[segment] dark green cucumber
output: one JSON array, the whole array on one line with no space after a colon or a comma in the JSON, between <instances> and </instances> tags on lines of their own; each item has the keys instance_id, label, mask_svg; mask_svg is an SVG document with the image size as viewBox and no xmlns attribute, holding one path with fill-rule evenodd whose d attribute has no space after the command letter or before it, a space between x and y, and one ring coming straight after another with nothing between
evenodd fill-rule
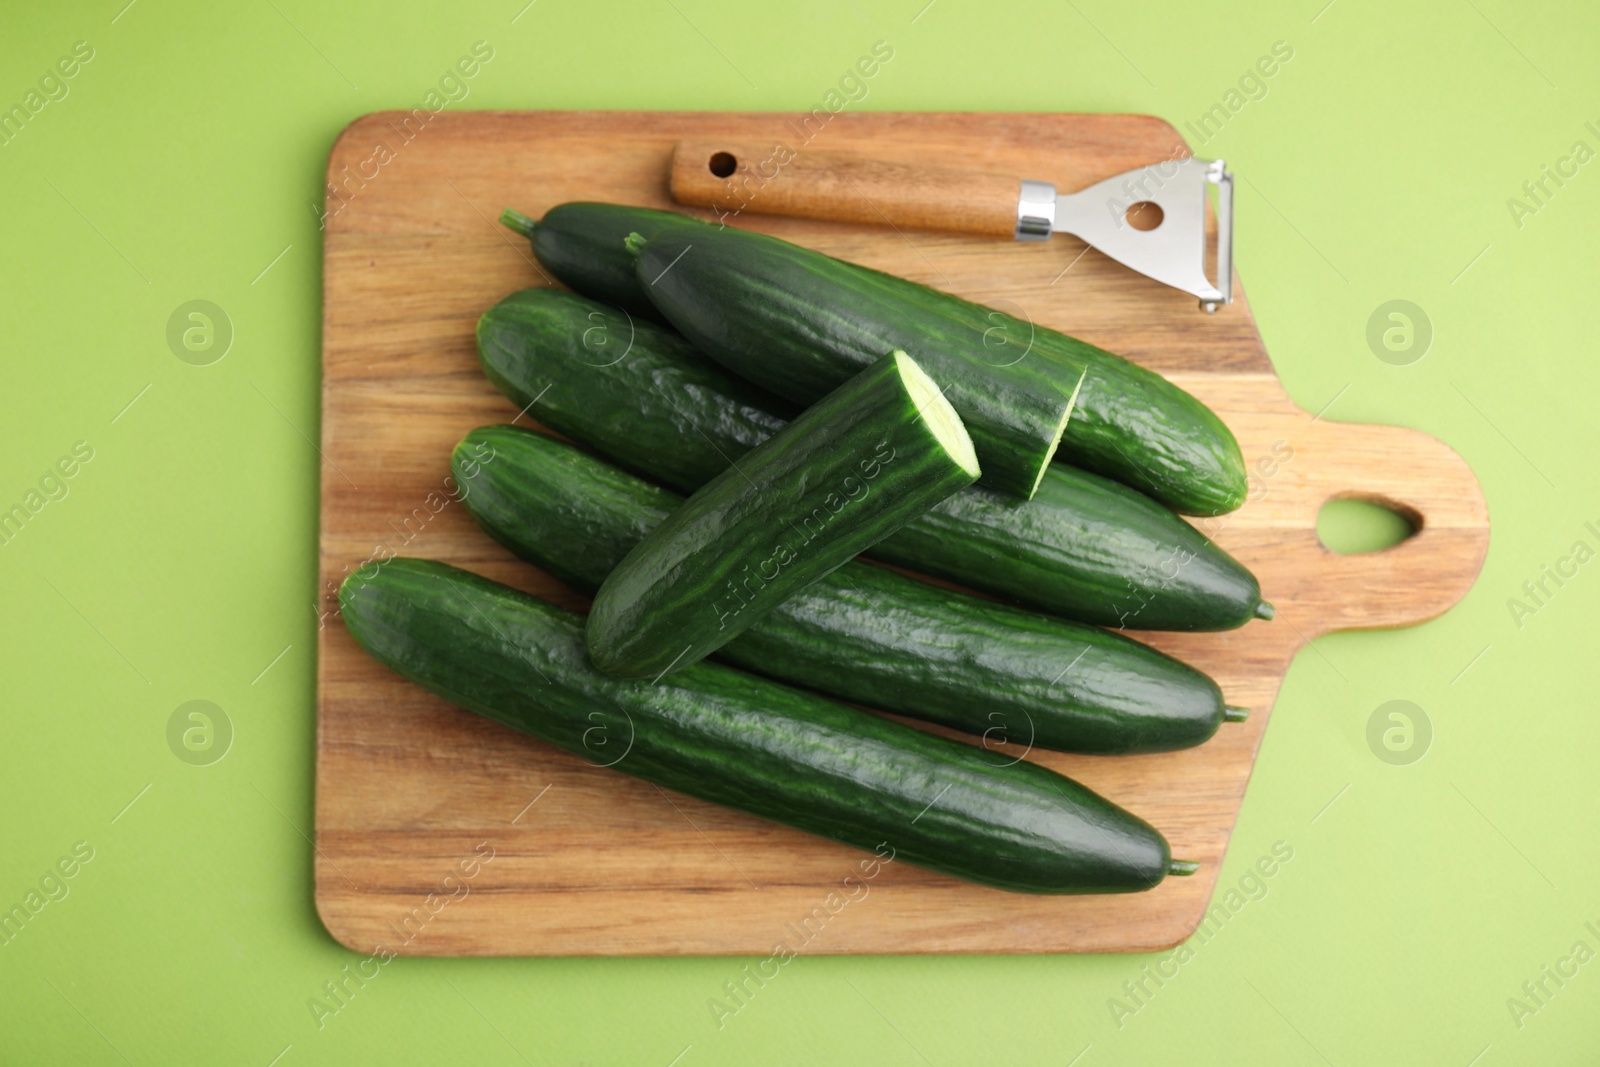
<instances>
[{"instance_id":1,"label":"dark green cucumber","mask_svg":"<svg viewBox=\"0 0 1600 1067\"><path fill-rule=\"evenodd\" d=\"M661 322L661 317L638 284L632 257L623 248L623 240L633 231L650 237L664 228L678 225L703 226L699 220L673 212L605 204L574 202L553 207L539 222L508 208L502 213L501 222L530 240L532 250L540 263L563 284L591 298L626 309L630 314ZM596 254L597 247L611 254Z\"/></svg>"},{"instance_id":2,"label":"dark green cucumber","mask_svg":"<svg viewBox=\"0 0 1600 1067\"><path fill-rule=\"evenodd\" d=\"M694 662L725 644L795 593L974 481L980 472L971 441L958 415L912 358L896 351L854 376L698 490L626 555L597 591L587 626L589 656L602 671L625 678L650 678Z\"/></svg>"},{"instance_id":3,"label":"dark green cucumber","mask_svg":"<svg viewBox=\"0 0 1600 1067\"><path fill-rule=\"evenodd\" d=\"M340 588L341 617L357 641L380 662L446 700L579 756L674 790L950 875L1010 890L1037 893L1129 892L1152 888L1168 874L1191 874L1196 865L1171 859L1167 843L1152 826L1069 779L1028 761L997 768L992 754L716 664L700 663L655 684L614 680L591 667L585 652L582 617L442 563L394 558L351 574Z\"/></svg>"},{"instance_id":4,"label":"dark green cucumber","mask_svg":"<svg viewBox=\"0 0 1600 1067\"><path fill-rule=\"evenodd\" d=\"M1125 630L1206 631L1234 629L1256 618L1270 619L1274 613L1250 571L1169 509L1123 485L1085 471L1062 467L1043 480L1034 500L1026 502L979 487L952 497L871 550L875 558L953 580L1081 621Z\"/></svg>"},{"instance_id":5,"label":"dark green cucumber","mask_svg":"<svg viewBox=\"0 0 1600 1067\"><path fill-rule=\"evenodd\" d=\"M803 589L720 650L719 659L786 682L981 736L986 748L1007 741L1028 747L1099 754L1163 751L1199 745L1211 737L1222 721L1242 719L1244 710L1225 707L1219 689L1210 678L1145 645L1095 627L1071 623L925 584L889 570L853 561ZM682 498L553 438L510 426L488 426L469 432L453 453L452 468L468 510L484 530L521 557L590 596L633 546L680 505Z\"/></svg>"},{"instance_id":6,"label":"dark green cucumber","mask_svg":"<svg viewBox=\"0 0 1600 1067\"><path fill-rule=\"evenodd\" d=\"M692 491L781 428L797 408L739 380L698 354L677 334L585 298L554 289L528 289L503 298L479 319L477 337L481 367L492 382L521 408L536 406L539 422L671 484ZM709 471L700 451L705 449L728 457ZM636 453L648 463L643 466L626 457Z\"/></svg>"},{"instance_id":7,"label":"dark green cucumber","mask_svg":"<svg viewBox=\"0 0 1600 1067\"><path fill-rule=\"evenodd\" d=\"M1026 403L1025 394L1046 395L1055 374L1087 372L1060 458L1138 488L1181 512L1210 515L1233 510L1245 501L1246 479L1237 441L1223 423L1203 404L1165 379L1082 341L930 288L839 260L765 235L708 226L659 228L649 240L630 241L647 295L669 322L705 353L748 380L799 403L808 402L893 347L922 358L969 424L986 470L996 467L1004 448L1022 448L1029 461L1037 454L1015 433L983 436ZM984 482L1001 490L1020 491L1009 467L1005 479Z\"/></svg>"},{"instance_id":8,"label":"dark green cucumber","mask_svg":"<svg viewBox=\"0 0 1600 1067\"><path fill-rule=\"evenodd\" d=\"M1135 491L1104 478L1055 463L1028 503L979 486L966 489L874 546L867 554L1075 620L1139 630L1222 630L1271 614L1251 573L1185 521ZM537 288L511 295L486 313L479 324L480 360L486 372L519 409L530 405L537 420L656 480L691 493L783 425L785 408L689 348L678 335L569 293ZM599 360L581 339L588 330L628 338L627 355Z\"/></svg>"}]
</instances>

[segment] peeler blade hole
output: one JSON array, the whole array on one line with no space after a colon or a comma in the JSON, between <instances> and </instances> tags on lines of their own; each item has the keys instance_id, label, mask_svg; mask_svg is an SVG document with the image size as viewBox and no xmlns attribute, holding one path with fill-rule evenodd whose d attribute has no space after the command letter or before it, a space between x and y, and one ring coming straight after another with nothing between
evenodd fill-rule
<instances>
[{"instance_id":1,"label":"peeler blade hole","mask_svg":"<svg viewBox=\"0 0 1600 1067\"><path fill-rule=\"evenodd\" d=\"M720 178L726 178L732 175L737 168L737 158L729 152L718 151L710 157L708 166L711 173Z\"/></svg>"},{"instance_id":2,"label":"peeler blade hole","mask_svg":"<svg viewBox=\"0 0 1600 1067\"><path fill-rule=\"evenodd\" d=\"M1141 201L1130 205L1125 214L1125 220L1134 229L1145 232L1155 230L1164 220L1164 212L1160 205L1150 201Z\"/></svg>"}]
</instances>

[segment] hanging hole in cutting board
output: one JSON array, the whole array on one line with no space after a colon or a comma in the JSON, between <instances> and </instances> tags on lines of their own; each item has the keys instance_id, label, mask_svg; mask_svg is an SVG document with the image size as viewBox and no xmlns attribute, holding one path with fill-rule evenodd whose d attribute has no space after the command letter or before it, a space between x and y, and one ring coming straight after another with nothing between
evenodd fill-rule
<instances>
[{"instance_id":1,"label":"hanging hole in cutting board","mask_svg":"<svg viewBox=\"0 0 1600 1067\"><path fill-rule=\"evenodd\" d=\"M1139 201L1130 206L1125 213L1125 221L1134 229L1145 232L1155 230L1164 220L1164 211L1159 205L1151 201Z\"/></svg>"},{"instance_id":2,"label":"hanging hole in cutting board","mask_svg":"<svg viewBox=\"0 0 1600 1067\"><path fill-rule=\"evenodd\" d=\"M1422 528L1422 518L1418 513L1404 505L1374 497L1352 496L1331 497L1319 511L1316 527L1319 540L1329 550L1342 555L1350 555L1374 552L1392 547L1412 537Z\"/></svg>"},{"instance_id":3,"label":"hanging hole in cutting board","mask_svg":"<svg viewBox=\"0 0 1600 1067\"><path fill-rule=\"evenodd\" d=\"M732 175L737 169L737 158L729 152L716 152L709 159L709 169L712 174L720 178L726 178Z\"/></svg>"}]
</instances>

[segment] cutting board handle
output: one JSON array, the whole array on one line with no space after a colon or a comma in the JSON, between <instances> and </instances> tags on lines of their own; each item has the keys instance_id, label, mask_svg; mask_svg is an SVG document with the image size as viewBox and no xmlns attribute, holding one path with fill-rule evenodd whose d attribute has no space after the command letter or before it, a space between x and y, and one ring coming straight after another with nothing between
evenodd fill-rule
<instances>
[{"instance_id":1,"label":"cutting board handle","mask_svg":"<svg viewBox=\"0 0 1600 1067\"><path fill-rule=\"evenodd\" d=\"M670 176L671 193L680 204L713 208L723 215L745 212L1009 238L1015 234L1020 187L1019 178L970 171L916 166L858 156L793 150L782 144L762 144L686 138L675 145Z\"/></svg>"},{"instance_id":2,"label":"cutting board handle","mask_svg":"<svg viewBox=\"0 0 1600 1067\"><path fill-rule=\"evenodd\" d=\"M1433 618L1458 602L1473 585L1486 557L1489 535L1486 505L1481 487L1462 457L1431 435L1401 427L1330 422L1300 411L1292 426L1282 426L1272 464L1260 463L1251 475L1259 497L1240 510L1237 536L1222 539L1243 547L1258 529L1275 543L1250 545L1266 597L1280 607L1280 623L1295 627L1304 640L1335 630L1403 626ZM1338 554L1324 546L1316 534L1317 515L1328 500L1358 498L1394 510L1413 526L1413 534L1391 547L1368 553ZM1281 459L1285 447L1293 452L1287 462Z\"/></svg>"}]
</instances>

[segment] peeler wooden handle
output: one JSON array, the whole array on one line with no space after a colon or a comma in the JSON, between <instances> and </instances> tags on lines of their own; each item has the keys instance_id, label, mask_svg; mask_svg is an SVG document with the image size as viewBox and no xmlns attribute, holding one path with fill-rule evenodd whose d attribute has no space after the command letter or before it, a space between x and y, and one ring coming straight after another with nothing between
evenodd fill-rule
<instances>
[{"instance_id":1,"label":"peeler wooden handle","mask_svg":"<svg viewBox=\"0 0 1600 1067\"><path fill-rule=\"evenodd\" d=\"M1020 180L1015 177L912 165L810 151L796 152L781 145L682 139L674 150L670 179L671 195L682 204L713 208L723 213L746 212L1011 238L1018 233Z\"/></svg>"}]
</instances>

